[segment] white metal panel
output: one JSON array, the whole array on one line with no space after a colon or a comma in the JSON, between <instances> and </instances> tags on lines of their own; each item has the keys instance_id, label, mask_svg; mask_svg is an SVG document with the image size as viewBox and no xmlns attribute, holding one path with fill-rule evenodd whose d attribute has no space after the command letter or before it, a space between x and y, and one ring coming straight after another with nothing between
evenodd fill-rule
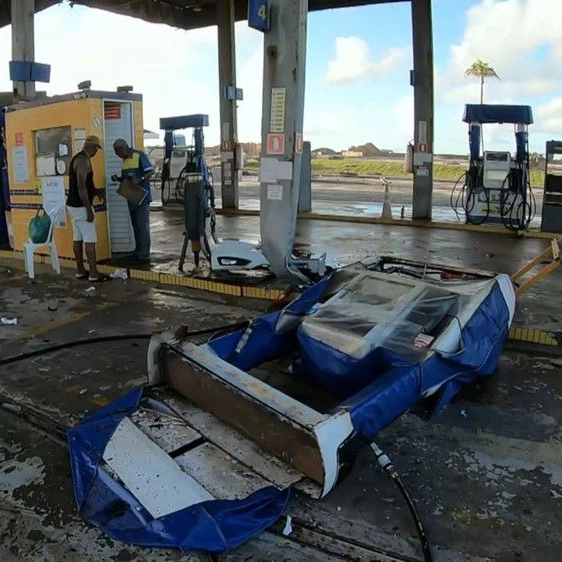
<instances>
[{"instance_id":1,"label":"white metal panel","mask_svg":"<svg viewBox=\"0 0 562 562\"><path fill-rule=\"evenodd\" d=\"M155 443L167 453L169 454L202 438L201 434L186 424L184 420L147 408L141 407L130 415L131 421Z\"/></svg>"},{"instance_id":2,"label":"white metal panel","mask_svg":"<svg viewBox=\"0 0 562 562\"><path fill-rule=\"evenodd\" d=\"M197 481L183 471L177 463L128 419L124 418L117 427L105 449L103 458L132 494L137 498L153 517L158 518L196 504L214 499L212 495L199 485Z\"/></svg>"},{"instance_id":3,"label":"white metal panel","mask_svg":"<svg viewBox=\"0 0 562 562\"><path fill-rule=\"evenodd\" d=\"M337 414L329 418L314 428L323 461L324 475L324 482L322 496L324 496L335 486L339 472L339 457L338 453L341 446L353 433L354 429L349 411L342 411Z\"/></svg>"},{"instance_id":4,"label":"white metal panel","mask_svg":"<svg viewBox=\"0 0 562 562\"><path fill-rule=\"evenodd\" d=\"M303 479L303 475L285 462L264 450L252 441L244 437L232 428L212 415L184 399L179 399L164 391L162 395L163 401L212 443L224 451L229 455L268 481L281 488L285 488Z\"/></svg>"},{"instance_id":5,"label":"white metal panel","mask_svg":"<svg viewBox=\"0 0 562 562\"><path fill-rule=\"evenodd\" d=\"M107 201L110 243L112 253L127 252L133 251L135 247L135 241L126 200L116 193L119 184L111 180L112 175L120 176L122 160L116 155L113 149L113 144L116 139L123 138L131 145L133 128L131 103L125 102L104 101L104 115L106 103L119 103L121 109L119 118L104 118L104 144L103 148L105 164L105 182L107 194Z\"/></svg>"},{"instance_id":6,"label":"white metal panel","mask_svg":"<svg viewBox=\"0 0 562 562\"><path fill-rule=\"evenodd\" d=\"M183 470L191 476L218 499L232 500L245 498L256 491L271 485L271 483L211 443L207 442L177 457L176 462L181 466Z\"/></svg>"}]
</instances>

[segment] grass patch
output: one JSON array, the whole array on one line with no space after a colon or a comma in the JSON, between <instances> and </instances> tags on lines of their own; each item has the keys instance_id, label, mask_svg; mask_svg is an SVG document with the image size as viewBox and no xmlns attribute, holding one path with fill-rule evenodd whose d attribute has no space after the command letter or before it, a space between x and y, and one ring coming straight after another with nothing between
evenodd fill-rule
<instances>
[{"instance_id":1,"label":"grass patch","mask_svg":"<svg viewBox=\"0 0 562 562\"><path fill-rule=\"evenodd\" d=\"M351 159L335 160L313 159L312 164L312 173L316 175L341 175L350 174L361 176L369 176L412 177L410 173L404 172L402 161L393 161L362 159ZM436 162L434 166L434 178L436 179L456 181L466 170L466 166L441 162ZM541 188L544 184L544 172L540 170L531 170L531 183L533 187ZM251 173L258 173L259 161L252 161L246 166L245 171Z\"/></svg>"}]
</instances>

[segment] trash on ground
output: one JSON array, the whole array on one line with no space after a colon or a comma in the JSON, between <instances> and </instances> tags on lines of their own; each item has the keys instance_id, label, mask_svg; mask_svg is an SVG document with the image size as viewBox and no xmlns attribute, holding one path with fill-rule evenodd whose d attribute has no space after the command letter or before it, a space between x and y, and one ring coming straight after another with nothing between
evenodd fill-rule
<instances>
[{"instance_id":1,"label":"trash on ground","mask_svg":"<svg viewBox=\"0 0 562 562\"><path fill-rule=\"evenodd\" d=\"M291 534L293 530L292 525L292 518L289 516L287 516L285 525L283 530L282 533L285 537Z\"/></svg>"},{"instance_id":2,"label":"trash on ground","mask_svg":"<svg viewBox=\"0 0 562 562\"><path fill-rule=\"evenodd\" d=\"M117 268L111 275L110 273L110 277L114 279L118 279L127 280L128 278L127 272L125 269L121 269Z\"/></svg>"}]
</instances>

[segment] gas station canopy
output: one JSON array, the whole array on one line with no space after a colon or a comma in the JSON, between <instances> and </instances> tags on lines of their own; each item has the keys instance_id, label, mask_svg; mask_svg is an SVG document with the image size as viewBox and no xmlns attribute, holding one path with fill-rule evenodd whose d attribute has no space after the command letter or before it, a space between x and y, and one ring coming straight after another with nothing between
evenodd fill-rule
<instances>
[{"instance_id":1,"label":"gas station canopy","mask_svg":"<svg viewBox=\"0 0 562 562\"><path fill-rule=\"evenodd\" d=\"M70 0L70 5L83 5L145 20L152 23L166 24L181 29L192 29L216 25L216 7L218 2L223 0L139 0L132 2L128 0ZM309 11L385 3L397 2L405 0L309 0ZM0 0L0 28L11 23L11 0ZM234 0L236 21L247 19L248 0ZM63 2L61 0L35 0L35 8L37 12Z\"/></svg>"}]
</instances>

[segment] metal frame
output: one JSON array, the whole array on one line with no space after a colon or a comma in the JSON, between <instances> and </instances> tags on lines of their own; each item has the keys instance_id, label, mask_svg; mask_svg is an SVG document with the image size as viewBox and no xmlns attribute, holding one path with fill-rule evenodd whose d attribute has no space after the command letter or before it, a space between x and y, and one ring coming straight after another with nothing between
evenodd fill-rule
<instances>
[{"instance_id":1,"label":"metal frame","mask_svg":"<svg viewBox=\"0 0 562 562\"><path fill-rule=\"evenodd\" d=\"M528 273L538 265L548 261L548 263L520 286L516 288L516 295L519 296L525 292L534 285L546 277L555 270L562 265L561 259L560 246L562 243L562 238L554 239L551 240L550 247L545 250L511 276L512 282L515 283L520 280Z\"/></svg>"}]
</instances>

